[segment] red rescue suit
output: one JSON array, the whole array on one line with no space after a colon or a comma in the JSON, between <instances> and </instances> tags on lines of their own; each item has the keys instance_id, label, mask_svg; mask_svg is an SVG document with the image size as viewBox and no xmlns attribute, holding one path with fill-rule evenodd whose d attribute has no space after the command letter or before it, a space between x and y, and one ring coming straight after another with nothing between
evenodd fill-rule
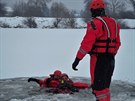
<instances>
[{"instance_id":1,"label":"red rescue suit","mask_svg":"<svg viewBox=\"0 0 135 101\"><path fill-rule=\"evenodd\" d=\"M49 88L47 87L56 88L59 86L60 83L60 80L51 80L48 86L47 83L48 78L44 79L46 80L39 80L39 83L38 83L40 86L41 87ZM75 82L69 81L66 83L70 84L79 89L85 89L90 87L89 84L81 82Z\"/></svg>"},{"instance_id":2,"label":"red rescue suit","mask_svg":"<svg viewBox=\"0 0 135 101\"><path fill-rule=\"evenodd\" d=\"M59 80L50 80L49 84L47 84L47 80L51 79L49 78L44 79L46 80L39 80L39 83L40 87L46 87L44 88L49 87L54 88L58 87L58 86L60 82Z\"/></svg>"},{"instance_id":3,"label":"red rescue suit","mask_svg":"<svg viewBox=\"0 0 135 101\"><path fill-rule=\"evenodd\" d=\"M93 19L92 20L92 21L87 23L87 29L86 34L82 40L80 48L77 53L77 58L82 59L83 59L84 56L89 53L90 55L90 68L91 80L92 84L93 92L96 96L97 100L102 101L110 101L110 94L109 90L111 79L113 73L115 61L114 57L118 50L121 44L119 35L120 31L120 27L118 23L112 18L107 16L103 16L105 17L97 17ZM104 98L107 99L108 96L108 100L105 100L104 99ZM100 100L98 100L102 98L104 100Z\"/></svg>"}]
</instances>

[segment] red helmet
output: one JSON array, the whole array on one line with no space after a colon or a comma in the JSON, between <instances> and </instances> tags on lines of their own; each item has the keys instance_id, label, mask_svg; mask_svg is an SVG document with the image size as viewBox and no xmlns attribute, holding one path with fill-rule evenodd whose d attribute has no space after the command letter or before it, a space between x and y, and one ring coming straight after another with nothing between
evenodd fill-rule
<instances>
[{"instance_id":1,"label":"red helmet","mask_svg":"<svg viewBox=\"0 0 135 101\"><path fill-rule=\"evenodd\" d=\"M92 9L105 8L105 5L103 0L94 0L90 3L89 8Z\"/></svg>"},{"instance_id":2,"label":"red helmet","mask_svg":"<svg viewBox=\"0 0 135 101\"><path fill-rule=\"evenodd\" d=\"M56 70L56 72L55 70L53 74L50 74L50 76L55 76L53 75L57 76L61 76L61 74L62 74L60 70Z\"/></svg>"}]
</instances>

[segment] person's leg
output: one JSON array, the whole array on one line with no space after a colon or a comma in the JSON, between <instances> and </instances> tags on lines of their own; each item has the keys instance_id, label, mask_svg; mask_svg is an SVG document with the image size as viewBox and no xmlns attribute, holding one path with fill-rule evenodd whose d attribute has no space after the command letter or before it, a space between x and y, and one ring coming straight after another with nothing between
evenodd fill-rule
<instances>
[{"instance_id":1,"label":"person's leg","mask_svg":"<svg viewBox=\"0 0 135 101\"><path fill-rule=\"evenodd\" d=\"M106 92L108 92L107 97L107 101L111 101L111 93L109 87L108 89L107 87Z\"/></svg>"},{"instance_id":2,"label":"person's leg","mask_svg":"<svg viewBox=\"0 0 135 101\"><path fill-rule=\"evenodd\" d=\"M104 89L102 90L94 90L93 92L96 97L96 101L110 101L109 97L108 99L110 92L109 93L108 89Z\"/></svg>"},{"instance_id":3,"label":"person's leg","mask_svg":"<svg viewBox=\"0 0 135 101\"><path fill-rule=\"evenodd\" d=\"M97 56L95 55L91 55L90 60L90 69L91 81L91 85L95 84L94 83L94 73L97 59Z\"/></svg>"},{"instance_id":4,"label":"person's leg","mask_svg":"<svg viewBox=\"0 0 135 101\"><path fill-rule=\"evenodd\" d=\"M107 91L110 92L110 91L109 87L110 89L111 80L114 70L115 65L115 61L114 56L110 56L112 55L108 56L108 60L109 66L108 65L109 68L107 73L106 84ZM108 93L107 98L108 101L110 101L111 97L111 93Z\"/></svg>"},{"instance_id":5,"label":"person's leg","mask_svg":"<svg viewBox=\"0 0 135 101\"><path fill-rule=\"evenodd\" d=\"M109 101L107 98L108 93L110 93L106 88L106 80L107 76L106 78L108 69L108 63L106 55L102 54L104 55L98 55L97 58L94 71L93 70L94 76L94 80L92 81L94 81L92 86L93 92L96 97L97 101Z\"/></svg>"},{"instance_id":6,"label":"person's leg","mask_svg":"<svg viewBox=\"0 0 135 101\"><path fill-rule=\"evenodd\" d=\"M107 84L106 82L106 87L109 88L110 86L111 80L114 70L115 65L115 61L114 56L109 56L108 59L108 64L109 62L108 66L109 64L108 68L106 80Z\"/></svg>"}]
</instances>

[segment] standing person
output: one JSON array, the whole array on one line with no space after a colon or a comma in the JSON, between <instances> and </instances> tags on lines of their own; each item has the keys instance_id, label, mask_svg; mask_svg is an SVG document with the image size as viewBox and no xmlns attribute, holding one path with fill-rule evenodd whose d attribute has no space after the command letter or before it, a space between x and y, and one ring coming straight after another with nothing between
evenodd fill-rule
<instances>
[{"instance_id":1,"label":"standing person","mask_svg":"<svg viewBox=\"0 0 135 101\"><path fill-rule=\"evenodd\" d=\"M115 60L115 56L121 44L120 39L119 32L120 34L120 27L116 20L110 17L105 14L105 5L103 0L93 0L90 4L90 10L92 14L93 19L89 22L87 24L87 29L86 34L83 39L81 43L81 45L77 53L76 58L72 65L73 70L77 71L78 70L76 67L86 54L90 54L90 70L91 78L93 93L95 96L97 101L110 101L110 93L109 86L110 88L111 78L114 70Z\"/></svg>"}]
</instances>

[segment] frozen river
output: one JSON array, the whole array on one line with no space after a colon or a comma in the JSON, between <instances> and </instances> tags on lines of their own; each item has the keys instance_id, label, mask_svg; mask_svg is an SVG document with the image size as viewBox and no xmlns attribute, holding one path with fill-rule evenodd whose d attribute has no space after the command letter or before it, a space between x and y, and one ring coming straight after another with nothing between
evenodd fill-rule
<instances>
[{"instance_id":1,"label":"frozen river","mask_svg":"<svg viewBox=\"0 0 135 101\"><path fill-rule=\"evenodd\" d=\"M87 55L80 63L78 67L80 71L76 72L75 72L71 69L71 65L74 60L77 51L80 45L80 43L85 33L85 29L11 29L2 29L1 27L0 32L0 79L7 78L21 77L40 76L38 77L47 76L50 72L51 74L54 70L58 69L69 74L70 76L89 77L90 73L89 66L89 56ZM116 57L116 67L114 73L113 79L115 80L119 80L131 82L135 82L135 62L134 64L135 58L135 44L134 46L135 40L135 31L131 29L132 30L121 30L121 37L122 45Z\"/></svg>"}]
</instances>

